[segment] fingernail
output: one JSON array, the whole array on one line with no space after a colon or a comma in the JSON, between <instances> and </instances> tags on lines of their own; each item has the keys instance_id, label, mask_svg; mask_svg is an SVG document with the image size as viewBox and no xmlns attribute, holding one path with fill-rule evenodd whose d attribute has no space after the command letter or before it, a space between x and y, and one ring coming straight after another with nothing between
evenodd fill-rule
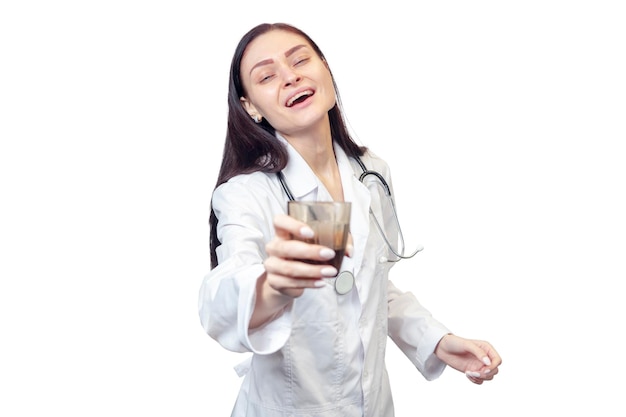
<instances>
[{"instance_id":1,"label":"fingernail","mask_svg":"<svg viewBox=\"0 0 626 417\"><path fill-rule=\"evenodd\" d=\"M329 248L324 248L320 250L320 256L325 259L330 259L334 257L335 255L335 251Z\"/></svg>"},{"instance_id":2,"label":"fingernail","mask_svg":"<svg viewBox=\"0 0 626 417\"><path fill-rule=\"evenodd\" d=\"M480 377L480 372L472 371L466 371L466 376L471 377Z\"/></svg>"},{"instance_id":3,"label":"fingernail","mask_svg":"<svg viewBox=\"0 0 626 417\"><path fill-rule=\"evenodd\" d=\"M346 247L346 248L345 252L347 256L351 257L353 253L354 248L353 245L349 244Z\"/></svg>"},{"instance_id":4,"label":"fingernail","mask_svg":"<svg viewBox=\"0 0 626 417\"><path fill-rule=\"evenodd\" d=\"M482 361L486 366L490 366L491 364L491 363L490 359L486 356L484 357L483 357Z\"/></svg>"},{"instance_id":5,"label":"fingernail","mask_svg":"<svg viewBox=\"0 0 626 417\"><path fill-rule=\"evenodd\" d=\"M484 372L484 374L487 374L491 372L491 369L486 369Z\"/></svg>"},{"instance_id":6,"label":"fingernail","mask_svg":"<svg viewBox=\"0 0 626 417\"><path fill-rule=\"evenodd\" d=\"M316 280L313 285L318 288L324 287L326 284L326 282L322 280Z\"/></svg>"},{"instance_id":7,"label":"fingernail","mask_svg":"<svg viewBox=\"0 0 626 417\"><path fill-rule=\"evenodd\" d=\"M314 230L307 226L305 226L300 229L300 233L302 237L306 238L310 238L314 237Z\"/></svg>"},{"instance_id":8,"label":"fingernail","mask_svg":"<svg viewBox=\"0 0 626 417\"><path fill-rule=\"evenodd\" d=\"M321 274L326 277L333 277L337 276L338 272L336 268L332 267L325 267L321 269Z\"/></svg>"}]
</instances>

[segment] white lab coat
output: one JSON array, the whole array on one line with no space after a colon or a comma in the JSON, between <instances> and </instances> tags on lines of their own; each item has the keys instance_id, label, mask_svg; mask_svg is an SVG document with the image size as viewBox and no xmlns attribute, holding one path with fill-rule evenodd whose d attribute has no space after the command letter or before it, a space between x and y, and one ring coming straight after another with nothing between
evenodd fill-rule
<instances>
[{"instance_id":1,"label":"white lab coat","mask_svg":"<svg viewBox=\"0 0 626 417\"><path fill-rule=\"evenodd\" d=\"M396 343L427 380L435 379L443 372L445 365L433 353L437 343L449 330L433 318L411 293L398 290L387 277L391 264L380 257L393 258L370 217L370 204L379 221L383 219L388 235L392 238L397 235L388 202L376 186L367 187L358 181L360 167L335 145L345 200L352 202L351 231L354 243L354 257L344 259L341 269L353 271L356 287L346 295L337 294L332 285L317 289L308 289L268 323L258 329L248 330L249 322L254 306L256 280L263 272L263 261L266 257L264 245L274 237L273 216L286 212L287 198L275 174L256 173L236 176L215 190L211 202L219 220L217 233L222 244L217 249L219 265L206 275L200 289L199 312L202 325L208 334L229 351L252 352L250 359L237 368L240 374L245 376L231 417L302 417L306 416L333 417L390 417L394 415L392 398L385 363L387 335ZM283 173L296 200L332 200L328 192L295 149L288 145L289 161ZM391 185L387 163L369 152L362 159L368 169L380 172Z\"/></svg>"}]
</instances>

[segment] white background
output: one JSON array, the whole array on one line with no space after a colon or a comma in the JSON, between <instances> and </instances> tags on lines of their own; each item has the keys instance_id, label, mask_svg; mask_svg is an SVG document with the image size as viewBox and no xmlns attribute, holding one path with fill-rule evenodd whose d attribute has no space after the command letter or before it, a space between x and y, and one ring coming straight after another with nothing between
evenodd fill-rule
<instances>
[{"instance_id":1,"label":"white background","mask_svg":"<svg viewBox=\"0 0 626 417\"><path fill-rule=\"evenodd\" d=\"M450 368L436 381L427 383L391 343L387 360L399 416L599 415L623 416L624 335L625 217L626 16L618 1L536 1L356 2L128 1L6 1L0 7L0 223L0 416L228 416L240 382L232 368L242 358L226 351L202 331L197 314L197 291L209 265L209 204L225 135L228 68L238 39L256 23L283 21L297 25L311 35L324 51L337 80L350 124L360 142L390 161L402 221L409 245L423 243L425 252L393 269L395 284L412 292L458 335L490 340L505 359L495 381L476 387Z\"/></svg>"}]
</instances>

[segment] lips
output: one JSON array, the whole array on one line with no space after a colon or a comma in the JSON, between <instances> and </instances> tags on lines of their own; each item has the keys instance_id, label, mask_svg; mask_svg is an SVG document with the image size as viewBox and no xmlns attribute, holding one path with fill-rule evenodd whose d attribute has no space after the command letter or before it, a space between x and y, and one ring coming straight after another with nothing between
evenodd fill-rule
<instances>
[{"instance_id":1,"label":"lips","mask_svg":"<svg viewBox=\"0 0 626 417\"><path fill-rule=\"evenodd\" d=\"M306 89L298 92L290 97L289 98L286 103L286 107L291 107L296 104L300 103L306 100L306 99L314 94L314 91L310 89Z\"/></svg>"}]
</instances>

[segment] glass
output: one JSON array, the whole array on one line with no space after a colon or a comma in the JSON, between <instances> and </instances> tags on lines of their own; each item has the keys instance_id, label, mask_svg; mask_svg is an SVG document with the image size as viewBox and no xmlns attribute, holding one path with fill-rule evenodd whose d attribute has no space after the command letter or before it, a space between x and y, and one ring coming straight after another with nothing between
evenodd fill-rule
<instances>
[{"instance_id":1,"label":"glass","mask_svg":"<svg viewBox=\"0 0 626 417\"><path fill-rule=\"evenodd\" d=\"M302 260L305 262L317 264L329 264L339 270L344 257L349 231L351 208L351 202L311 201L288 201L288 214L293 217L305 223L313 230L315 234L313 238L306 238L296 237L300 240L329 247L335 251L335 257L329 261L324 261Z\"/></svg>"}]
</instances>

